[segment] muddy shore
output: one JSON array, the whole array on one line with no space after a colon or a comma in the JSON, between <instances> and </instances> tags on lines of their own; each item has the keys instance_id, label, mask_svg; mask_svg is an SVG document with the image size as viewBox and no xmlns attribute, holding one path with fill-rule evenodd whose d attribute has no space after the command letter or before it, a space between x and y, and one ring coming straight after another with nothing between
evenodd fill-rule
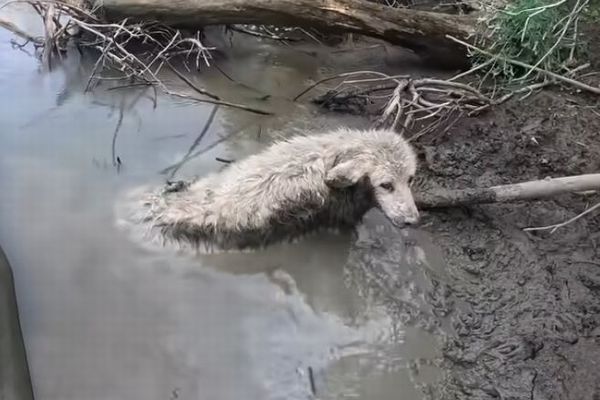
<instances>
[{"instance_id":1,"label":"muddy shore","mask_svg":"<svg viewBox=\"0 0 600 400\"><path fill-rule=\"evenodd\" d=\"M414 251L408 238L382 218L368 216L355 238L347 268L351 275L361 275L359 282L371 282L369 286L357 289L392 306L389 311L408 324L427 329L444 339L443 357L435 363L446 372L441 382L421 386L421 390L431 399L563 399L594 400L600 398L600 252L600 215L592 214L555 231L524 232L522 228L559 223L573 217L600 200L598 194L572 194L545 201L476 206L425 213L422 228L440 251L444 266L433 272L425 265L415 268L405 261ZM597 172L600 168L599 119L593 101L560 92L547 91L531 98L524 104L510 103L482 117L463 120L446 134L428 136L417 143L421 161L419 186L423 188L488 186L526 180ZM417 360L413 366L416 376L422 367ZM400 265L400 269L390 273L389 269Z\"/></svg>"},{"instance_id":2,"label":"muddy shore","mask_svg":"<svg viewBox=\"0 0 600 400\"><path fill-rule=\"evenodd\" d=\"M523 228L558 223L573 217L600 200L598 194L584 195L573 194L547 201L481 206L426 213L424 226L442 250L447 266L451 296L460 306L451 311L454 331L446 343L443 363L450 373L443 384L429 389L433 398L456 399L598 399L600 395L600 286L600 214L592 214L556 231L523 232ZM445 134L428 136L418 143L422 162L421 174L423 187L452 187L486 186L528 180L596 172L600 170L600 118L595 110L597 101L561 92L546 91L520 104L513 102L481 117L465 120Z\"/></svg>"}]
</instances>

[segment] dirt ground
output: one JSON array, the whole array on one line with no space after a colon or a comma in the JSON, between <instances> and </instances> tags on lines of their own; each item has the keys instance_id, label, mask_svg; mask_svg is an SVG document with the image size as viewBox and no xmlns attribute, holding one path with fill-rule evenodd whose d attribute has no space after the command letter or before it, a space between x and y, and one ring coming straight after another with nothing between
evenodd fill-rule
<instances>
[{"instance_id":1,"label":"dirt ground","mask_svg":"<svg viewBox=\"0 0 600 400\"><path fill-rule=\"evenodd\" d=\"M600 201L599 194L572 194L545 201L479 206L425 213L424 228L433 235L443 252L450 278L449 285L453 297L463 304L452 312L454 334L445 345L444 364L451 373L443 385L430 389L431 397L438 399L600 399L600 213L592 213L554 232L523 232L524 227L542 226L565 221ZM600 171L600 115L596 109L597 99L560 92L546 91L521 103L512 102L481 117L466 119L445 134L426 137L417 144L421 160L421 187L443 187L464 188L596 172Z\"/></svg>"}]
</instances>

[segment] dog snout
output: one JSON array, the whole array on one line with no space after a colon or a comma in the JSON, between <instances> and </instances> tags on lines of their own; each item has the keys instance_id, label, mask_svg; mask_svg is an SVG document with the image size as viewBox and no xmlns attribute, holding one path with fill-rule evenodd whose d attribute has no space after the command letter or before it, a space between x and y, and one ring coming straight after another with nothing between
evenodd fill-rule
<instances>
[{"instance_id":1,"label":"dog snout","mask_svg":"<svg viewBox=\"0 0 600 400\"><path fill-rule=\"evenodd\" d=\"M413 226L417 225L420 221L419 213L415 213L417 214L403 215L401 216L392 220L393 224L400 228L408 226Z\"/></svg>"},{"instance_id":2,"label":"dog snout","mask_svg":"<svg viewBox=\"0 0 600 400\"><path fill-rule=\"evenodd\" d=\"M411 196L410 200L412 201L408 202L407 203L403 213L404 221L406 225L416 225L419 223L420 219L420 214L418 210L414 201Z\"/></svg>"},{"instance_id":3,"label":"dog snout","mask_svg":"<svg viewBox=\"0 0 600 400\"><path fill-rule=\"evenodd\" d=\"M414 213L416 214L405 217L404 222L405 224L410 226L417 225L420 221L420 217L418 213Z\"/></svg>"}]
</instances>

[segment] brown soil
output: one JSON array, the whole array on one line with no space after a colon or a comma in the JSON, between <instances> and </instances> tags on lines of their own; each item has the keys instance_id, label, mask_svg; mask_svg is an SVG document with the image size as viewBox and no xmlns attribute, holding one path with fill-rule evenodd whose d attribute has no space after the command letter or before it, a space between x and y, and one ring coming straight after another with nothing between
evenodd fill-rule
<instances>
[{"instance_id":1,"label":"brown soil","mask_svg":"<svg viewBox=\"0 0 600 400\"><path fill-rule=\"evenodd\" d=\"M562 222L600 201L599 194L573 194L546 201L480 206L426 213L425 227L443 251L450 278L449 286L458 305L452 314L454 333L445 346L445 365L451 373L445 384L431 390L432 398L457 399L600 399L600 213L593 213L554 232L524 232L522 228ZM425 137L418 145L422 160L422 187L443 186L457 188L498 184L600 171L600 116L593 100L560 92L544 92L522 103L513 102L482 117L464 120L445 135Z\"/></svg>"}]
</instances>

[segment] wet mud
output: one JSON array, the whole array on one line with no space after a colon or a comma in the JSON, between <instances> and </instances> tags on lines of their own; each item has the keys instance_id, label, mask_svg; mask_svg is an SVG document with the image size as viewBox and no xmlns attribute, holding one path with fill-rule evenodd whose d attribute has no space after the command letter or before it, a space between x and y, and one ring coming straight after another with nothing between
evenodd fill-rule
<instances>
[{"instance_id":1,"label":"wet mud","mask_svg":"<svg viewBox=\"0 0 600 400\"><path fill-rule=\"evenodd\" d=\"M548 201L476 206L425 213L423 227L441 251L445 266L447 315L451 326L443 331L444 349L440 364L446 373L442 381L427 387L425 391L433 399L600 399L600 248L600 214L593 213L555 231L524 232L522 228L550 225L570 219L600 201L598 193L564 195ZM444 135L431 135L417 143L422 159L420 188L486 186L527 180L595 172L600 171L600 119L591 100L561 92L544 92L522 104L514 102L476 119L465 119Z\"/></svg>"}]
</instances>

